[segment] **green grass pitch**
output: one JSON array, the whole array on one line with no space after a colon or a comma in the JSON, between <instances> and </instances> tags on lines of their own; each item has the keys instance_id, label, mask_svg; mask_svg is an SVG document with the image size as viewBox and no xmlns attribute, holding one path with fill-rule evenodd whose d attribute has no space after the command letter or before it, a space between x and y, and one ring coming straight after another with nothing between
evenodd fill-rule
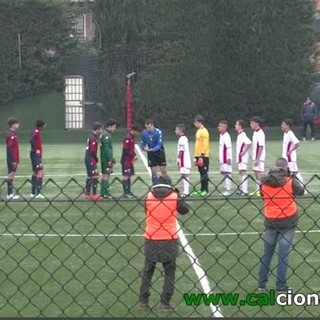
<instances>
[{"instance_id":1,"label":"green grass pitch","mask_svg":"<svg viewBox=\"0 0 320 320\"><path fill-rule=\"evenodd\" d=\"M140 274L144 259L142 252L144 219L143 198L150 180L140 159L135 166L137 179L132 188L134 193L142 200L127 200L91 202L85 199L82 193L85 179L84 144L48 144L44 143L45 185L43 191L48 200L29 201L30 183L26 181L30 174L29 146L24 143L21 147L22 157L15 184L25 201L0 202L0 315L4 317L17 316L29 317L84 316L142 317L163 315L158 311L160 294L163 282L160 265L154 276L154 282L150 303L153 308L149 314L138 310L138 295L140 283ZM238 292L242 296L256 288L259 259L262 253L262 240L263 224L260 199L240 199L235 196L230 197L227 201L214 194L205 200L191 197L187 202L191 209L189 214L180 218L180 222L190 244L207 274L213 292ZM319 271L319 180L316 176L307 186L309 195L298 200L300 213L299 230L304 232L295 234L294 249L290 257L289 285L301 293L320 292ZM202 291L199 281L188 258L182 249L177 261L176 288L172 303L177 306L177 310L169 316L212 316L210 308L203 306L196 308L186 306L183 301L182 294ZM222 314L227 317L240 316L264 317L269 316L319 316L318 307L230 307L221 307ZM318 155L319 142L304 142L298 152L299 167L306 182L320 171ZM122 193L119 159L121 144L115 143L116 166L111 189L115 197L120 197ZM176 142L166 142L166 147L169 172L175 182L179 177L176 165ZM210 159L210 178L214 184L220 184L220 176L218 172L217 143L212 143L212 155ZM267 144L267 165L271 166L281 151L281 141L272 141ZM2 182L6 173L4 151L0 156ZM194 167L191 176L191 183L198 183L198 173ZM2 198L7 194L4 182L0 189ZM269 282L270 288L274 287L275 277L272 273ZM237 181L238 175L235 169L232 177Z\"/></svg>"}]
</instances>

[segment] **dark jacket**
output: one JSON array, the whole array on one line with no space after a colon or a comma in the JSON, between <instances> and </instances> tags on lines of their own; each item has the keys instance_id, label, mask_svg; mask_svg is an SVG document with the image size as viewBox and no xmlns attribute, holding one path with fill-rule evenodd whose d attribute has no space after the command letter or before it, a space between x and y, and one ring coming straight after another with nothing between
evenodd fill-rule
<instances>
[{"instance_id":1,"label":"dark jacket","mask_svg":"<svg viewBox=\"0 0 320 320\"><path fill-rule=\"evenodd\" d=\"M277 188L285 184L289 175L288 172L281 167L275 167L271 168L267 176L263 179L262 183L271 187ZM279 229L288 229L297 226L298 217L297 212L294 216L283 219L269 219L265 218L265 222L264 223L266 227L273 227ZM304 193L304 188L302 184L298 180L295 176L292 176L292 188L294 196L302 196Z\"/></svg>"},{"instance_id":2,"label":"dark jacket","mask_svg":"<svg viewBox=\"0 0 320 320\"><path fill-rule=\"evenodd\" d=\"M146 239L145 242L144 253L147 259L157 262L164 262L173 260L177 257L178 253L178 240L150 240ZM173 187L169 184L159 184L152 187L150 191L152 192L155 197L159 199L163 199L169 195L174 192L179 193L178 190ZM183 199L178 196L177 205L177 211L181 214L185 214L189 212L189 209L185 203Z\"/></svg>"},{"instance_id":3,"label":"dark jacket","mask_svg":"<svg viewBox=\"0 0 320 320\"><path fill-rule=\"evenodd\" d=\"M314 120L317 115L317 110L315 104L311 102L310 104L304 104L301 109L301 118L303 122L315 121Z\"/></svg>"}]
</instances>

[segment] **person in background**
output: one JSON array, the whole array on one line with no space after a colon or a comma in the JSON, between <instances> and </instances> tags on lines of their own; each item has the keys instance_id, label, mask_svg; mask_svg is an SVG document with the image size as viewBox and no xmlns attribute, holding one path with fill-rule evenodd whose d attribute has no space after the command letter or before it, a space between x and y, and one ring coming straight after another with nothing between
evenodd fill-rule
<instances>
[{"instance_id":1,"label":"person in background","mask_svg":"<svg viewBox=\"0 0 320 320\"><path fill-rule=\"evenodd\" d=\"M315 140L314 131L314 121L317 116L317 110L316 106L311 100L308 96L306 100L304 103L301 108L301 119L303 123L303 130L302 134L303 140L304 142L306 139L306 135L308 125L310 127L311 135L311 140L313 141Z\"/></svg>"},{"instance_id":2,"label":"person in background","mask_svg":"<svg viewBox=\"0 0 320 320\"><path fill-rule=\"evenodd\" d=\"M209 133L207 129L204 125L204 119L201 115L197 115L194 119L194 125L197 130L196 135L195 147L194 160L194 165L198 167L198 170L200 174L200 179L201 187L200 191L195 191L195 195L202 197L208 196L209 192L208 188L209 180L208 172L209 170L209 165L210 143L210 138Z\"/></svg>"},{"instance_id":3,"label":"person in background","mask_svg":"<svg viewBox=\"0 0 320 320\"><path fill-rule=\"evenodd\" d=\"M139 298L141 310L150 310L149 301L150 291L152 283L152 279L157 262L162 263L164 270L164 283L163 290L161 294L161 301L160 310L169 312L175 309L170 303L174 291L176 264L176 258L178 254L178 232L177 213L186 214L189 210L180 197L178 190L172 187L172 183L171 178L165 174L159 177L157 185L153 186L147 195L145 203L146 223L144 236L145 240L144 248L145 260L142 276Z\"/></svg>"},{"instance_id":4,"label":"person in background","mask_svg":"<svg viewBox=\"0 0 320 320\"><path fill-rule=\"evenodd\" d=\"M97 169L98 157L97 158L99 139L100 135L103 129L103 124L99 122L95 122L92 127L92 131L88 139L87 139L85 155L85 164L87 173L87 177L85 191L86 197L94 200L98 200L100 196L97 193L97 187L99 179L99 174Z\"/></svg>"},{"instance_id":5,"label":"person in background","mask_svg":"<svg viewBox=\"0 0 320 320\"><path fill-rule=\"evenodd\" d=\"M110 175L113 171L113 167L115 163L115 160L113 154L113 150L112 133L116 130L117 126L117 121L113 119L106 120L105 128L102 132L100 136L100 151L101 171L102 175L101 184L100 198L105 199L109 199L111 196L109 191L109 187Z\"/></svg>"},{"instance_id":6,"label":"person in background","mask_svg":"<svg viewBox=\"0 0 320 320\"><path fill-rule=\"evenodd\" d=\"M134 175L134 163L138 158L135 152L135 138L141 131L139 127L135 125L131 129L127 136L124 139L122 143L122 154L121 158L122 174L122 182L124 193L124 198L132 198L134 197L131 191L131 176Z\"/></svg>"},{"instance_id":7,"label":"person in background","mask_svg":"<svg viewBox=\"0 0 320 320\"><path fill-rule=\"evenodd\" d=\"M189 143L188 139L186 135L186 129L184 124L178 124L176 127L175 132L178 137L179 137L177 145L177 165L178 165L182 180L183 190L181 194L181 197L185 197L189 195L189 191L190 181L189 177L191 169L191 159L190 154Z\"/></svg>"},{"instance_id":8,"label":"person in background","mask_svg":"<svg viewBox=\"0 0 320 320\"><path fill-rule=\"evenodd\" d=\"M7 166L8 170L7 183L7 200L15 200L20 198L19 195L13 194L13 182L15 175L19 162L19 140L16 131L19 129L20 125L19 119L12 118L8 119L9 131L6 137L7 159Z\"/></svg>"},{"instance_id":9,"label":"person in background","mask_svg":"<svg viewBox=\"0 0 320 320\"><path fill-rule=\"evenodd\" d=\"M276 284L276 288L277 292L287 292L288 288L286 278L289 254L292 248L293 237L298 221L298 211L295 199L295 196L301 196L304 192L304 188L295 177L290 176L285 158L279 158L275 163L281 166L272 167L267 176L263 179L261 187L261 193L264 203L263 211L265 228L264 239L264 252L260 262L258 286L258 291L266 291L266 285L269 277L271 261L277 245L278 245L278 258Z\"/></svg>"},{"instance_id":10,"label":"person in background","mask_svg":"<svg viewBox=\"0 0 320 320\"><path fill-rule=\"evenodd\" d=\"M31 133L31 137L30 141L31 147L30 155L33 173L31 178L32 184L31 198L41 199L45 198L41 193L44 171L42 160L43 143L42 142L42 131L46 126L45 121L41 120L36 120L36 126Z\"/></svg>"},{"instance_id":11,"label":"person in background","mask_svg":"<svg viewBox=\"0 0 320 320\"><path fill-rule=\"evenodd\" d=\"M238 134L236 142L236 161L238 165L239 174L241 178L239 186L239 191L236 193L242 196L248 196L248 178L247 174L248 160L249 156L248 151L251 145L251 141L248 137L244 129L245 124L243 120L237 120L235 125L235 129Z\"/></svg>"},{"instance_id":12,"label":"person in background","mask_svg":"<svg viewBox=\"0 0 320 320\"><path fill-rule=\"evenodd\" d=\"M158 176L157 167L159 167L161 174L167 174L167 167L165 149L163 144L163 140L162 131L155 127L153 119L147 119L145 122L145 130L143 130L141 140L141 149L147 153L148 164L151 170L152 178L151 176L152 181L152 185L157 184Z\"/></svg>"}]
</instances>

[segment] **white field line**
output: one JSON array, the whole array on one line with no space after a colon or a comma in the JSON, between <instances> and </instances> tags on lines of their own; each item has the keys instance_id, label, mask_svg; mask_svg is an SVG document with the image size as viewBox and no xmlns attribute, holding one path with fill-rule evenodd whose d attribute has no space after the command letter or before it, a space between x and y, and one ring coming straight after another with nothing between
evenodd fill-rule
<instances>
[{"instance_id":1,"label":"white field line","mask_svg":"<svg viewBox=\"0 0 320 320\"><path fill-rule=\"evenodd\" d=\"M177 220L178 235L181 243L188 257L197 276L199 280L205 294L210 294L211 292L210 284L205 272L200 263L193 250L189 244L187 239L178 221ZM149 174L151 179L151 171L148 165L147 160L145 156L138 145L136 143L135 148L141 159ZM222 318L223 316L219 305L213 306L215 305L210 304L211 309L214 317Z\"/></svg>"},{"instance_id":2,"label":"white field line","mask_svg":"<svg viewBox=\"0 0 320 320\"><path fill-rule=\"evenodd\" d=\"M143 238L143 234L139 234L135 233L131 234L118 233L120 234L112 233L108 234L98 233L85 234L67 233L63 234L57 233L7 233L0 233L0 237L33 237L37 238L50 237L58 237L63 238L67 237L82 238L96 237L113 238L111 237L120 238L139 237ZM200 233L196 234L190 233L183 234L187 237L227 237L231 236L235 237L244 236L252 236L264 234L262 230L261 232L233 232L211 233ZM320 229L312 229L310 230L296 230L295 233L298 234L305 234L320 233ZM194 263L194 261L191 262Z\"/></svg>"}]
</instances>

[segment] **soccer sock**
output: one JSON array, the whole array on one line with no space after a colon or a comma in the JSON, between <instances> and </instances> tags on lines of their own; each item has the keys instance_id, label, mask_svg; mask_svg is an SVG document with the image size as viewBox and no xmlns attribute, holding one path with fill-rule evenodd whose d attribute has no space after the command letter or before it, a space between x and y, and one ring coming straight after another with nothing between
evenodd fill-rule
<instances>
[{"instance_id":1,"label":"soccer sock","mask_svg":"<svg viewBox=\"0 0 320 320\"><path fill-rule=\"evenodd\" d=\"M158 175L157 174L155 175L152 174L152 185L156 185L158 182Z\"/></svg>"},{"instance_id":2,"label":"soccer sock","mask_svg":"<svg viewBox=\"0 0 320 320\"><path fill-rule=\"evenodd\" d=\"M301 184L303 184L303 177L302 176L299 172L295 174L296 178L298 179Z\"/></svg>"},{"instance_id":3,"label":"soccer sock","mask_svg":"<svg viewBox=\"0 0 320 320\"><path fill-rule=\"evenodd\" d=\"M101 194L102 196L106 196L109 195L109 182L105 180L102 180L101 183Z\"/></svg>"},{"instance_id":4,"label":"soccer sock","mask_svg":"<svg viewBox=\"0 0 320 320\"><path fill-rule=\"evenodd\" d=\"M88 177L86 180L86 182L85 191L86 195L90 195L91 185L91 178Z\"/></svg>"},{"instance_id":5,"label":"soccer sock","mask_svg":"<svg viewBox=\"0 0 320 320\"><path fill-rule=\"evenodd\" d=\"M243 175L245 176L241 176L241 182L239 188L242 192L247 194L248 192L248 182L247 175Z\"/></svg>"},{"instance_id":6,"label":"soccer sock","mask_svg":"<svg viewBox=\"0 0 320 320\"><path fill-rule=\"evenodd\" d=\"M183 177L183 194L188 195L189 193L190 180L189 177Z\"/></svg>"},{"instance_id":7,"label":"soccer sock","mask_svg":"<svg viewBox=\"0 0 320 320\"><path fill-rule=\"evenodd\" d=\"M42 183L42 178L36 178L36 194L40 194L41 193Z\"/></svg>"},{"instance_id":8,"label":"soccer sock","mask_svg":"<svg viewBox=\"0 0 320 320\"><path fill-rule=\"evenodd\" d=\"M13 180L11 179L7 179L7 194L9 195L13 194Z\"/></svg>"},{"instance_id":9,"label":"soccer sock","mask_svg":"<svg viewBox=\"0 0 320 320\"><path fill-rule=\"evenodd\" d=\"M125 194L129 194L130 192L130 181L128 180L123 180L122 182L124 193Z\"/></svg>"},{"instance_id":10,"label":"soccer sock","mask_svg":"<svg viewBox=\"0 0 320 320\"><path fill-rule=\"evenodd\" d=\"M96 178L92 178L92 194L95 195L96 195L97 191L98 179Z\"/></svg>"},{"instance_id":11,"label":"soccer sock","mask_svg":"<svg viewBox=\"0 0 320 320\"><path fill-rule=\"evenodd\" d=\"M131 194L131 179L130 178L126 181L128 181L128 193Z\"/></svg>"},{"instance_id":12,"label":"soccer sock","mask_svg":"<svg viewBox=\"0 0 320 320\"><path fill-rule=\"evenodd\" d=\"M226 174L225 177L224 186L225 184L225 189L228 191L232 190L231 189L232 182L231 179L231 174Z\"/></svg>"},{"instance_id":13,"label":"soccer sock","mask_svg":"<svg viewBox=\"0 0 320 320\"><path fill-rule=\"evenodd\" d=\"M202 175L201 186L201 191L205 191L208 192L208 179L209 181L207 173L206 173Z\"/></svg>"},{"instance_id":14,"label":"soccer sock","mask_svg":"<svg viewBox=\"0 0 320 320\"><path fill-rule=\"evenodd\" d=\"M31 193L34 194L36 194L36 178L37 180L36 176L33 175L31 178L32 189Z\"/></svg>"}]
</instances>

